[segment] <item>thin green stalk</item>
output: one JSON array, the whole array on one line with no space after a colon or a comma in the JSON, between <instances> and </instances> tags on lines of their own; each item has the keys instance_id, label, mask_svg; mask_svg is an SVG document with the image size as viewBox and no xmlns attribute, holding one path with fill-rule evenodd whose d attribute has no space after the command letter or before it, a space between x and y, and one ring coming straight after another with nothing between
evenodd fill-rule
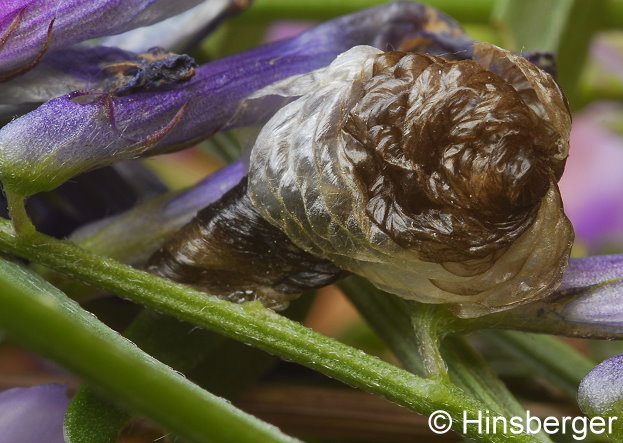
<instances>
[{"instance_id":1,"label":"thin green stalk","mask_svg":"<svg viewBox=\"0 0 623 443\"><path fill-rule=\"evenodd\" d=\"M339 282L338 286L347 296L350 301L365 318L367 322L371 327L390 348L408 371L421 376L425 375L424 365L419 353L413 351L418 345L413 333L413 329L404 300L391 296L381 301L375 298L381 295L371 283L361 278L350 277ZM392 323L392 327L387 327L388 323Z\"/></svg>"},{"instance_id":2,"label":"thin green stalk","mask_svg":"<svg viewBox=\"0 0 623 443\"><path fill-rule=\"evenodd\" d=\"M590 42L595 33L605 25L605 12L611 0L559 0L555 1L527 0L518 1L510 0L501 0L495 4L494 22L503 38L505 48L516 50L527 50L550 51L556 54L557 80L568 99L572 110L577 109L577 83L586 61Z\"/></svg>"},{"instance_id":3,"label":"thin green stalk","mask_svg":"<svg viewBox=\"0 0 623 443\"><path fill-rule=\"evenodd\" d=\"M128 329L124 332L124 336L137 345L145 352L165 364L186 375L190 369L194 367L209 354L218 348L220 343L225 340L222 336L195 327L191 325L149 310L144 310L134 320ZM105 400L89 386L82 385L71 400L65 419L65 430L70 443L106 443L113 441L131 417L128 411L123 410L116 404Z\"/></svg>"},{"instance_id":4,"label":"thin green stalk","mask_svg":"<svg viewBox=\"0 0 623 443\"><path fill-rule=\"evenodd\" d=\"M144 351L183 374L208 391L231 400L241 393L271 368L278 361L274 356L190 324L150 310L144 310L124 332L124 336L140 347ZM67 443L105 443L116 441L116 437L132 416L127 412L120 410L118 406L103 399L89 387L82 385L70 403L66 417L65 432L74 438ZM285 313L291 318L302 318L307 311L313 298L310 293L310 297L294 301Z\"/></svg>"},{"instance_id":5,"label":"thin green stalk","mask_svg":"<svg viewBox=\"0 0 623 443\"><path fill-rule=\"evenodd\" d=\"M448 380L448 370L441 353L441 340L445 337L444 322L443 316L440 313L440 307L435 305L426 305L411 303L410 317L413 330L412 333L415 337L418 351L424 367L425 375L432 378Z\"/></svg>"},{"instance_id":6,"label":"thin green stalk","mask_svg":"<svg viewBox=\"0 0 623 443\"><path fill-rule=\"evenodd\" d=\"M309 367L351 385L379 395L423 414L429 414L440 409L447 411L453 418L453 428L476 441L502 442L509 441L532 442L536 439L529 435L513 436L501 434L482 436L475 426L462 427L464 417L475 419L480 411L488 409L485 405L471 398L454 385L443 381L423 379L372 356L317 333L270 310L262 307L259 303L234 304L220 300L182 285L157 277L85 251L68 242L61 241L39 234L29 241L17 237L5 220L0 225L0 249L52 268L69 276L80 279L152 308L225 335Z\"/></svg>"},{"instance_id":7,"label":"thin green stalk","mask_svg":"<svg viewBox=\"0 0 623 443\"><path fill-rule=\"evenodd\" d=\"M0 259L0 325L11 336L26 347L58 362L79 375L114 401L122 404L130 410L146 416L182 437L194 442L290 442L294 440L273 427L237 409L227 402L201 389L167 366L144 353L132 343L102 323L57 289L35 274L14 263Z\"/></svg>"},{"instance_id":8,"label":"thin green stalk","mask_svg":"<svg viewBox=\"0 0 623 443\"><path fill-rule=\"evenodd\" d=\"M499 347L509 352L525 365L543 376L572 398L576 397L579 384L586 374L594 367L595 363L558 338L545 335L507 331L488 331L487 337L492 338Z\"/></svg>"},{"instance_id":9,"label":"thin green stalk","mask_svg":"<svg viewBox=\"0 0 623 443\"><path fill-rule=\"evenodd\" d=\"M9 215L16 231L20 233L24 237L32 234L36 230L29 217L26 211L25 204L26 198L18 194L7 188L5 191Z\"/></svg>"},{"instance_id":10,"label":"thin green stalk","mask_svg":"<svg viewBox=\"0 0 623 443\"><path fill-rule=\"evenodd\" d=\"M449 337L444 341L443 354L448 365L451 380L485 404L490 405L508 417L519 416L525 416L526 411L516 398L508 389L504 383L494 372L486 360L471 347L467 341L460 337ZM544 443L551 443L549 436L543 432L539 432L534 436Z\"/></svg>"}]
</instances>

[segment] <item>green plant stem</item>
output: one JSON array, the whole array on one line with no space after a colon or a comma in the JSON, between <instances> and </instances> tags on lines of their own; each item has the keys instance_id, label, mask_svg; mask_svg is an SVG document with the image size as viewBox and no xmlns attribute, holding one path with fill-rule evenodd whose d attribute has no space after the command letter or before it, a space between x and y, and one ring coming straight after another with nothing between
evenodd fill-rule
<instances>
[{"instance_id":1,"label":"green plant stem","mask_svg":"<svg viewBox=\"0 0 623 443\"><path fill-rule=\"evenodd\" d=\"M26 211L25 204L25 197L16 193L9 189L5 189L5 193L7 201L8 210L10 218L16 232L17 232L22 236L28 236L34 233L36 230L29 217Z\"/></svg>"},{"instance_id":2,"label":"green plant stem","mask_svg":"<svg viewBox=\"0 0 623 443\"><path fill-rule=\"evenodd\" d=\"M227 402L201 389L167 366L144 353L133 344L99 321L68 297L35 274L14 263L0 259L0 324L14 339L30 349L56 361L78 374L114 401L161 424L183 438L198 442L246 442L257 441L284 442L293 440L273 427L237 409Z\"/></svg>"},{"instance_id":3,"label":"green plant stem","mask_svg":"<svg viewBox=\"0 0 623 443\"><path fill-rule=\"evenodd\" d=\"M278 362L276 357L259 350L166 315L145 309L124 332L124 336L139 346L144 351L183 374L203 388L215 394L231 400L241 393ZM65 433L74 437L67 443L105 443L116 441L116 437L131 417L129 413L122 410L116 405L102 399L100 395L87 386L81 386L71 402L66 417ZM294 301L286 312L289 317L303 317L309 308L311 297ZM85 435L90 437L85 440Z\"/></svg>"},{"instance_id":4,"label":"green plant stem","mask_svg":"<svg viewBox=\"0 0 623 443\"><path fill-rule=\"evenodd\" d=\"M446 333L444 329L443 315L440 315L440 311L445 308L434 305L429 305L410 303L410 317L414 335L416 340L418 352L423 363L424 371L426 376L431 378L449 380L447 367L441 354L441 341L444 337Z\"/></svg>"},{"instance_id":5,"label":"green plant stem","mask_svg":"<svg viewBox=\"0 0 623 443\"><path fill-rule=\"evenodd\" d=\"M383 294L370 283L362 278L352 276L339 282L338 285L372 328L397 356L407 370L415 374L425 376L424 364L419 353L413 351L419 349L414 333L410 318L408 314L409 310L405 301L397 297L391 296L383 299Z\"/></svg>"},{"instance_id":6,"label":"green plant stem","mask_svg":"<svg viewBox=\"0 0 623 443\"><path fill-rule=\"evenodd\" d=\"M214 331L304 365L351 385L379 395L423 414L428 414L440 409L447 411L453 418L453 428L461 433L464 416L474 419L487 406L468 396L456 386L443 381L423 379L372 356L328 338L255 303L238 305L217 299L187 287L146 273L82 250L74 245L39 234L28 242L16 236L7 221L0 221L0 249L52 268L67 275L93 284L152 308ZM531 435L509 436L501 434L481 436L475 426L468 426L465 435L476 441L516 441L529 442L536 441ZM57 346L65 346L60 341Z\"/></svg>"},{"instance_id":7,"label":"green plant stem","mask_svg":"<svg viewBox=\"0 0 623 443\"><path fill-rule=\"evenodd\" d=\"M524 414L525 410L491 368L484 358L471 347L463 337L449 337L444 341L443 352L444 357L448 363L450 374L453 381L467 391L489 405L494 405L508 416L518 416Z\"/></svg>"},{"instance_id":8,"label":"green plant stem","mask_svg":"<svg viewBox=\"0 0 623 443\"><path fill-rule=\"evenodd\" d=\"M218 349L221 342L225 340L222 336L198 328L189 324L149 310L144 310L134 320L128 329L124 332L124 336L137 345L144 351L165 364L186 375L190 369L194 367L208 355ZM116 441L116 437L131 417L129 413L119 408L117 404L107 401L90 387L82 385L70 402L65 419L65 431L69 438L69 443L105 443ZM218 395L222 394L209 390Z\"/></svg>"},{"instance_id":9,"label":"green plant stem","mask_svg":"<svg viewBox=\"0 0 623 443\"><path fill-rule=\"evenodd\" d=\"M525 365L531 369L542 375L572 398L576 397L579 384L586 374L595 366L594 362L557 338L545 335L507 331L487 331L487 337L491 338L501 348L509 352Z\"/></svg>"}]
</instances>

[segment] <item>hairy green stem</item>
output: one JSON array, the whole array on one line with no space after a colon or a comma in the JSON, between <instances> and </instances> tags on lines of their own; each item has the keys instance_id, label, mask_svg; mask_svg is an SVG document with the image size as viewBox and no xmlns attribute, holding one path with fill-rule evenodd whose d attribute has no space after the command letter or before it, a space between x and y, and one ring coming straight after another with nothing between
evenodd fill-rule
<instances>
[{"instance_id":1,"label":"hairy green stem","mask_svg":"<svg viewBox=\"0 0 623 443\"><path fill-rule=\"evenodd\" d=\"M132 343L99 321L95 317L37 275L15 263L0 259L0 326L17 341L32 350L54 360L78 374L110 399L123 405L132 411L146 416L182 437L194 442L249 442L253 441L288 442L294 441L275 428L237 409L227 402L201 389L164 364L144 353Z\"/></svg>"},{"instance_id":2,"label":"hairy green stem","mask_svg":"<svg viewBox=\"0 0 623 443\"><path fill-rule=\"evenodd\" d=\"M438 314L445 308L434 305L415 304L414 302L410 307L410 317L414 335L417 343L417 348L421 358L426 376L437 379L449 380L448 375L448 369L441 354L440 346L441 342L445 335L443 320L443 316Z\"/></svg>"},{"instance_id":3,"label":"hairy green stem","mask_svg":"<svg viewBox=\"0 0 623 443\"><path fill-rule=\"evenodd\" d=\"M33 239L25 240L15 235L7 221L1 221L0 226L0 249L50 267L67 275L90 283L152 308L214 331L304 365L351 385L379 395L423 414L428 414L440 409L447 411L453 418L453 428L476 441L516 441L529 442L536 441L532 436L480 435L476 426L461 426L465 417L475 419L479 412L488 408L448 382L421 378L372 356L328 338L255 303L238 305L217 299L206 294L85 251L68 242L61 241L39 234Z\"/></svg>"},{"instance_id":4,"label":"hairy green stem","mask_svg":"<svg viewBox=\"0 0 623 443\"><path fill-rule=\"evenodd\" d=\"M18 194L7 188L5 191L9 215L14 228L20 235L25 237L33 234L36 230L29 217L26 211L25 204L26 199L23 195Z\"/></svg>"}]
</instances>

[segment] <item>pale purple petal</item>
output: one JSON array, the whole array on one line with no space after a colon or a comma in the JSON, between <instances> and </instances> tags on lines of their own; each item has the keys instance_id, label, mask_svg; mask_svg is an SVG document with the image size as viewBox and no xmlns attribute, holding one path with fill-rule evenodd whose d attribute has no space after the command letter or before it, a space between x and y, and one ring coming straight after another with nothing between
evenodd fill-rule
<instances>
[{"instance_id":1,"label":"pale purple petal","mask_svg":"<svg viewBox=\"0 0 623 443\"><path fill-rule=\"evenodd\" d=\"M107 82L112 78L111 72L107 72L106 67L119 63L136 61L137 54L110 47L82 44L52 52L34 69L18 78L3 83L1 87L2 94L0 98L2 104L13 104L43 102L77 90L94 90L105 91Z\"/></svg>"},{"instance_id":2,"label":"pale purple petal","mask_svg":"<svg viewBox=\"0 0 623 443\"><path fill-rule=\"evenodd\" d=\"M600 325L603 329L616 330L620 334L623 329L623 281L619 280L598 287L580 296L565 304L561 311L561 316L567 321L582 324L591 324Z\"/></svg>"},{"instance_id":3,"label":"pale purple petal","mask_svg":"<svg viewBox=\"0 0 623 443\"><path fill-rule=\"evenodd\" d=\"M175 15L200 3L203 0L120 0L4 0L0 12L0 43L4 43L0 48L0 77L9 77L20 74L35 66L46 51L62 48L89 39L120 33L134 28L151 24Z\"/></svg>"},{"instance_id":4,"label":"pale purple petal","mask_svg":"<svg viewBox=\"0 0 623 443\"><path fill-rule=\"evenodd\" d=\"M241 162L236 162L210 175L188 190L169 194L147 202L122 214L104 219L85 226L72 234L71 240L92 251L131 264L140 263L149 257L170 236L193 218L199 210L217 200L226 192L237 184L246 175L246 169Z\"/></svg>"},{"instance_id":5,"label":"pale purple petal","mask_svg":"<svg viewBox=\"0 0 623 443\"><path fill-rule=\"evenodd\" d=\"M587 374L580 384L578 392L578 403L582 411L591 416L603 416L616 415L620 416L623 411L623 355L618 355L610 358L599 364ZM621 429L621 423L617 423L619 429Z\"/></svg>"},{"instance_id":6,"label":"pale purple petal","mask_svg":"<svg viewBox=\"0 0 623 443\"><path fill-rule=\"evenodd\" d=\"M490 316L485 320L491 327L579 337L608 339L612 338L623 339L623 255L605 255L570 259L560 287L547 299L515 308L502 313Z\"/></svg>"},{"instance_id":7,"label":"pale purple petal","mask_svg":"<svg viewBox=\"0 0 623 443\"><path fill-rule=\"evenodd\" d=\"M66 386L58 385L40 385L27 388L15 388L0 392L0 438L2 442L19 443L31 443L35 442L58 443L64 443L63 430L63 422L65 411L69 402Z\"/></svg>"},{"instance_id":8,"label":"pale purple petal","mask_svg":"<svg viewBox=\"0 0 623 443\"><path fill-rule=\"evenodd\" d=\"M583 325L593 325L620 335L623 331L623 255L606 255L571 259L558 291L560 295L550 308L556 307L562 319L568 322Z\"/></svg>"},{"instance_id":9,"label":"pale purple petal","mask_svg":"<svg viewBox=\"0 0 623 443\"><path fill-rule=\"evenodd\" d=\"M47 102L36 110L10 123L0 130L0 179L17 193L24 195L53 188L79 172L148 153L153 154L189 146L233 124L231 117L237 115L236 125L259 123L264 117L253 112L236 114L240 101L257 90L278 80L327 65L339 54L357 44L369 44L385 49L389 47L397 48L414 36L420 35L427 26L448 26L449 32L462 36L462 31L452 20L418 3L388 3L326 22L294 38L264 46L201 66L191 80L181 84L173 85L159 92L141 92L121 97L109 95L93 96L86 100L76 94L67 95ZM267 102L262 111L270 112L271 104ZM426 22L427 18L435 18L435 23Z\"/></svg>"},{"instance_id":10,"label":"pale purple petal","mask_svg":"<svg viewBox=\"0 0 623 443\"><path fill-rule=\"evenodd\" d=\"M564 274L563 279L558 291L570 291L576 288L584 288L618 279L623 278L623 255L617 254L615 255L604 255L570 259L568 267Z\"/></svg>"}]
</instances>

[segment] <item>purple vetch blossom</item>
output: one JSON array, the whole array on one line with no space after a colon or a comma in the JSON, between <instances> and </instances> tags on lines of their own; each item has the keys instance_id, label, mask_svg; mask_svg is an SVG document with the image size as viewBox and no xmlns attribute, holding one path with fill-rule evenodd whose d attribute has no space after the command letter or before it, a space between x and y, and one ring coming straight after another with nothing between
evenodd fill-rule
<instances>
[{"instance_id":1,"label":"purple vetch blossom","mask_svg":"<svg viewBox=\"0 0 623 443\"><path fill-rule=\"evenodd\" d=\"M259 108L251 108L237 112L241 100L263 87L278 80L325 66L339 54L356 45L367 44L382 48L408 48L413 41L428 40L427 49L441 51L451 38L465 40L463 31L453 20L424 5L408 2L395 2L360 11L328 21L296 37L260 47L201 66L190 81L168 86L158 91L137 92L123 97L108 93L72 93L49 101L33 111L11 122L0 130L0 177L6 188L24 196L53 188L80 172L144 154L157 154L189 146L227 127L261 122L283 102L269 99ZM433 36L428 28L436 30ZM260 108L264 115L257 115Z\"/></svg>"},{"instance_id":2,"label":"purple vetch blossom","mask_svg":"<svg viewBox=\"0 0 623 443\"><path fill-rule=\"evenodd\" d=\"M515 308L508 311L485 318L484 322L493 327L588 338L623 338L623 255L603 255L570 259L561 284L550 296L540 301Z\"/></svg>"},{"instance_id":3,"label":"purple vetch blossom","mask_svg":"<svg viewBox=\"0 0 623 443\"><path fill-rule=\"evenodd\" d=\"M604 361L591 370L584 378L581 383L578 390L578 404L584 413L590 416L597 417L617 417L611 428L612 432L609 436L613 441L620 441L623 436L623 427L621 421L621 417L623 417L623 355L619 355L610 358Z\"/></svg>"},{"instance_id":4,"label":"purple vetch blossom","mask_svg":"<svg viewBox=\"0 0 623 443\"><path fill-rule=\"evenodd\" d=\"M177 14L199 4L203 0L123 0L4 0L0 12L0 79L4 80L23 73L34 67L48 51L64 47L93 38L120 33L137 27L149 25Z\"/></svg>"},{"instance_id":5,"label":"purple vetch blossom","mask_svg":"<svg viewBox=\"0 0 623 443\"><path fill-rule=\"evenodd\" d=\"M2 84L2 95L0 99L0 105L37 105L54 98L77 90L107 92L117 95L123 95L139 89L151 89L168 84L187 80L194 75L195 62L190 56L173 54L154 48L143 53L135 53L112 47L78 44L52 53L41 62L37 68L17 78ZM0 108L0 120L8 114ZM155 82L157 76L159 80Z\"/></svg>"},{"instance_id":6,"label":"purple vetch blossom","mask_svg":"<svg viewBox=\"0 0 623 443\"><path fill-rule=\"evenodd\" d=\"M246 168L239 160L210 175L188 190L168 194L148 201L119 215L106 218L84 226L73 233L71 240L92 251L128 263L136 264L144 261L170 236L193 218L198 211L218 199L241 180L246 173Z\"/></svg>"},{"instance_id":7,"label":"purple vetch blossom","mask_svg":"<svg viewBox=\"0 0 623 443\"><path fill-rule=\"evenodd\" d=\"M66 386L49 384L51 385L39 385L27 388L15 388L0 392L0 440L4 442L19 443L44 442L49 443L64 443L63 422L65 411L69 402Z\"/></svg>"},{"instance_id":8,"label":"purple vetch blossom","mask_svg":"<svg viewBox=\"0 0 623 443\"><path fill-rule=\"evenodd\" d=\"M557 311L565 322L581 325L594 325L605 331L610 331L618 336L623 336L623 255L604 255L571 259L561 285L558 290L558 300L554 301L562 307Z\"/></svg>"},{"instance_id":9,"label":"purple vetch blossom","mask_svg":"<svg viewBox=\"0 0 623 443\"><path fill-rule=\"evenodd\" d=\"M189 65L192 59L186 55L166 54L167 57L153 57L153 49L155 44L167 51L179 51L185 48L189 49L228 18L240 12L249 6L250 0L210 0L202 3L180 14L146 27L137 28L122 34L100 39L98 45L83 43L49 51L34 68L19 77L3 82L0 88L0 127L17 117L31 111L43 102L77 90L108 92L118 93L117 83L127 83L130 88L136 89L136 79L145 78L145 72L158 73L165 79L177 71L185 72L181 64Z\"/></svg>"}]
</instances>

